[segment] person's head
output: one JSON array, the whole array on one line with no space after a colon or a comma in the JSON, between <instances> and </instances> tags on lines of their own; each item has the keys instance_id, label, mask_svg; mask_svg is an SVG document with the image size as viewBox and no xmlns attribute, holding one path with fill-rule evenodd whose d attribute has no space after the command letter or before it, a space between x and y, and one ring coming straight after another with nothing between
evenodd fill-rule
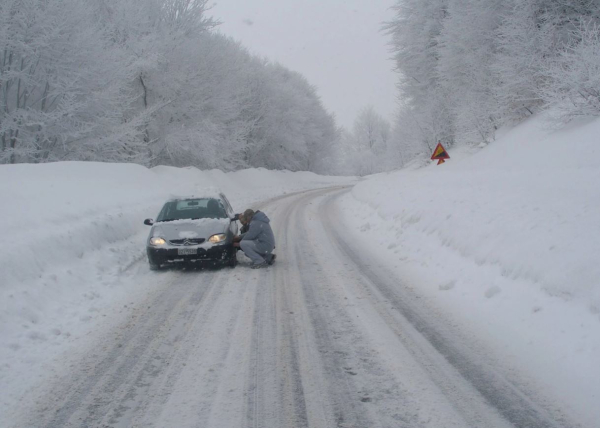
<instances>
[{"instance_id":1,"label":"person's head","mask_svg":"<svg viewBox=\"0 0 600 428\"><path fill-rule=\"evenodd\" d=\"M255 213L252 209L248 209L240 216L240 220L242 224L248 224L252 219Z\"/></svg>"}]
</instances>

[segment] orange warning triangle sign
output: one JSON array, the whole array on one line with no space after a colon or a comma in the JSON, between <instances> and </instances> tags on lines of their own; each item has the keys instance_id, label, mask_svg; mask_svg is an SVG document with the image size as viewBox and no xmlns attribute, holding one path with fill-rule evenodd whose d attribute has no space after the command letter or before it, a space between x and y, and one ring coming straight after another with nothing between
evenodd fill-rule
<instances>
[{"instance_id":1,"label":"orange warning triangle sign","mask_svg":"<svg viewBox=\"0 0 600 428\"><path fill-rule=\"evenodd\" d=\"M432 155L431 160L440 160L449 159L450 157L445 149L440 142L438 144Z\"/></svg>"}]
</instances>

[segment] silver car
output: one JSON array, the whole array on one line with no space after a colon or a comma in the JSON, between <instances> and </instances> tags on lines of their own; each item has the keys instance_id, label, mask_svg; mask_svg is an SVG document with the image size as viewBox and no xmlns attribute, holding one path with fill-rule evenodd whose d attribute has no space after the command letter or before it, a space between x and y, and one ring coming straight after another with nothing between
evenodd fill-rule
<instances>
[{"instance_id":1,"label":"silver car","mask_svg":"<svg viewBox=\"0 0 600 428\"><path fill-rule=\"evenodd\" d=\"M233 238L238 232L237 219L229 202L222 192L216 196L198 197L167 200L156 220L146 219L143 223L152 227L147 240L147 254L151 270L157 270L163 267L178 264L189 264L204 267L226 266L235 267L237 263L236 250L233 246Z\"/></svg>"}]
</instances>

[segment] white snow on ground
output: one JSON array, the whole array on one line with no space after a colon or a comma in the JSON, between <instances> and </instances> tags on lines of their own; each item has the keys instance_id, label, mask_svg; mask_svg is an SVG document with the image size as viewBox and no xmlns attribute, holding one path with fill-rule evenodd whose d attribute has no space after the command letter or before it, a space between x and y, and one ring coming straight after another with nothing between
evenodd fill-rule
<instances>
[{"instance_id":1,"label":"white snow on ground","mask_svg":"<svg viewBox=\"0 0 600 428\"><path fill-rule=\"evenodd\" d=\"M600 119L579 124L554 132L545 119L536 117L507 132L494 143L473 152L450 150L451 160L444 164L374 176L357 185L341 204L351 231L366 251L377 254L384 263L394 266L418 292L445 310L455 322L487 341L502 356L547 386L549 392L595 426L600 417L600 290Z\"/></svg>"},{"instance_id":2,"label":"white snow on ground","mask_svg":"<svg viewBox=\"0 0 600 428\"><path fill-rule=\"evenodd\" d=\"M311 173L297 173L256 169L227 173L186 168L159 167L148 169L138 165L71 162L37 165L0 165L0 228L3 244L0 248L0 386L0 414L6 414L28 390L46 377L46 364L79 344L82 338L127 316L128 308L152 292L152 277L145 262L145 241L150 228L142 224L145 218L155 218L165 200L173 196L214 194L216 189L223 191L238 212L252 206L253 202L299 190L348 183L348 178L321 177Z\"/></svg>"},{"instance_id":3,"label":"white snow on ground","mask_svg":"<svg viewBox=\"0 0 600 428\"><path fill-rule=\"evenodd\" d=\"M497 141L479 150L450 151L452 159L442 166L430 166L370 177L356 186L341 202L348 233L356 235L356 243L391 267L424 298L443 310L454 324L489 344L518 373L528 373L535 382L546 386L548 395L570 407L593 427L600 418L600 248L600 119L553 132L539 116L507 132ZM171 196L214 193L216 187L226 194L238 212L250 206L253 202L293 191L353 182L346 178L321 177L310 173L273 172L259 169L229 173L160 167L149 169L134 165L72 162L40 165L0 165L0 229L3 242L0 255L0 416L18 405L20 398L48 376L48 364L94 336L94 332L122 322L131 308L153 293L152 278L145 261L144 243L149 229L142 224L144 218L155 217L164 201Z\"/></svg>"}]
</instances>

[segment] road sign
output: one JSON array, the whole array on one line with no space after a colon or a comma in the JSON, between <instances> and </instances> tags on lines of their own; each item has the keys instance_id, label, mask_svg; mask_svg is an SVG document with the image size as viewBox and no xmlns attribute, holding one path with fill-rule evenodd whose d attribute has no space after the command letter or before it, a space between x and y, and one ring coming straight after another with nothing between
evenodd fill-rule
<instances>
[{"instance_id":1,"label":"road sign","mask_svg":"<svg viewBox=\"0 0 600 428\"><path fill-rule=\"evenodd\" d=\"M445 159L450 159L450 157L445 149L440 142L437 146L432 155L431 160L438 160L438 165L445 163Z\"/></svg>"}]
</instances>

